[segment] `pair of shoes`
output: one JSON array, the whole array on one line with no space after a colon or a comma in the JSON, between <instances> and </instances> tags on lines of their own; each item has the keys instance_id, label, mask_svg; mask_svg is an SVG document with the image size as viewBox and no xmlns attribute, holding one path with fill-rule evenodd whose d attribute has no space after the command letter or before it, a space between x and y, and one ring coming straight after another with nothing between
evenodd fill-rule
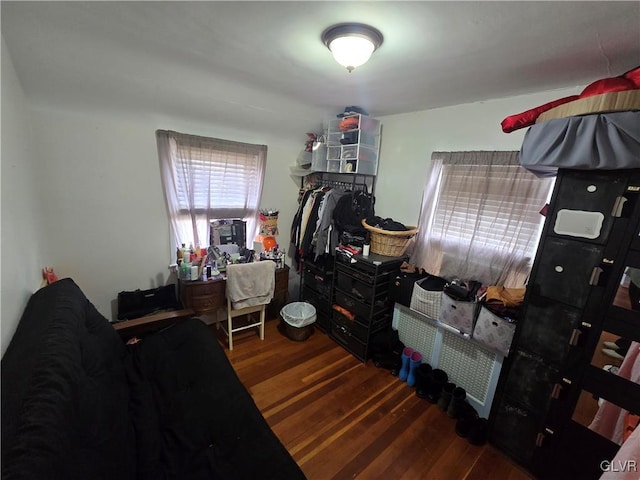
<instances>
[{"instance_id":1,"label":"pair of shoes","mask_svg":"<svg viewBox=\"0 0 640 480\"><path fill-rule=\"evenodd\" d=\"M440 410L447 411L448 408L452 399L453 393L456 388L455 384L451 382L447 382L442 386L441 394L437 402L437 406Z\"/></svg>"},{"instance_id":2,"label":"pair of shoes","mask_svg":"<svg viewBox=\"0 0 640 480\"><path fill-rule=\"evenodd\" d=\"M630 347L631 341L628 339L620 337L614 342L608 341L603 342L603 346L608 349L613 350L624 357L628 351Z\"/></svg>"},{"instance_id":3,"label":"pair of shoes","mask_svg":"<svg viewBox=\"0 0 640 480\"><path fill-rule=\"evenodd\" d=\"M469 403L465 401L459 408L458 417L455 430L457 435L463 438L467 438L471 431L471 429L475 422L479 417L477 412Z\"/></svg>"},{"instance_id":4,"label":"pair of shoes","mask_svg":"<svg viewBox=\"0 0 640 480\"><path fill-rule=\"evenodd\" d=\"M451 418L458 418L463 403L466 403L466 391L464 388L457 386L451 382L446 382L442 388L441 394L437 402L437 405L440 410L446 411L448 416Z\"/></svg>"},{"instance_id":5,"label":"pair of shoes","mask_svg":"<svg viewBox=\"0 0 640 480\"><path fill-rule=\"evenodd\" d=\"M438 369L434 369L427 363L422 363L415 369L415 375L416 381L415 385L416 389L416 394L419 398L426 399L431 403L437 403L441 396L443 386L447 383L448 379L447 374L443 371Z\"/></svg>"},{"instance_id":6,"label":"pair of shoes","mask_svg":"<svg viewBox=\"0 0 640 480\"><path fill-rule=\"evenodd\" d=\"M391 371L392 375L395 373L396 377L397 376L402 364L400 355L397 355L392 352L383 353L375 354L373 358L375 366L379 368L383 368Z\"/></svg>"},{"instance_id":7,"label":"pair of shoes","mask_svg":"<svg viewBox=\"0 0 640 480\"><path fill-rule=\"evenodd\" d=\"M602 368L606 371L613 374L618 374L619 370L619 367L614 365L607 364Z\"/></svg>"},{"instance_id":8,"label":"pair of shoes","mask_svg":"<svg viewBox=\"0 0 640 480\"><path fill-rule=\"evenodd\" d=\"M488 432L488 420L485 418L479 418L473 421L469 431L468 440L470 444L478 446L485 444L487 440Z\"/></svg>"},{"instance_id":9,"label":"pair of shoes","mask_svg":"<svg viewBox=\"0 0 640 480\"><path fill-rule=\"evenodd\" d=\"M401 355L402 365L398 375L398 378L402 381L406 381L409 387L413 387L416 381L415 372L418 367L422 362L422 355L418 352L409 347L405 347Z\"/></svg>"},{"instance_id":10,"label":"pair of shoes","mask_svg":"<svg viewBox=\"0 0 640 480\"><path fill-rule=\"evenodd\" d=\"M460 406L458 418L456 425L456 434L461 437L467 438L470 444L478 446L486 443L488 435L488 419L479 417L477 412L471 405L464 401Z\"/></svg>"},{"instance_id":11,"label":"pair of shoes","mask_svg":"<svg viewBox=\"0 0 640 480\"><path fill-rule=\"evenodd\" d=\"M428 392L429 382L429 376L432 372L432 368L430 364L426 363L422 363L416 368L415 372L416 384L415 382L416 391L416 395L420 398L426 398Z\"/></svg>"},{"instance_id":12,"label":"pair of shoes","mask_svg":"<svg viewBox=\"0 0 640 480\"><path fill-rule=\"evenodd\" d=\"M448 381L448 375L443 370L439 369L433 369L428 376L428 384L426 394L426 398L430 403L435 404L437 403L441 395L444 386Z\"/></svg>"},{"instance_id":13,"label":"pair of shoes","mask_svg":"<svg viewBox=\"0 0 640 480\"><path fill-rule=\"evenodd\" d=\"M612 358L620 360L623 360L625 357L616 351L612 349L602 349L602 353Z\"/></svg>"},{"instance_id":14,"label":"pair of shoes","mask_svg":"<svg viewBox=\"0 0 640 480\"><path fill-rule=\"evenodd\" d=\"M447 408L447 415L451 418L456 419L460 414L462 408L463 410L463 404L466 404L466 390L461 387L455 387L452 393L451 399Z\"/></svg>"}]
</instances>

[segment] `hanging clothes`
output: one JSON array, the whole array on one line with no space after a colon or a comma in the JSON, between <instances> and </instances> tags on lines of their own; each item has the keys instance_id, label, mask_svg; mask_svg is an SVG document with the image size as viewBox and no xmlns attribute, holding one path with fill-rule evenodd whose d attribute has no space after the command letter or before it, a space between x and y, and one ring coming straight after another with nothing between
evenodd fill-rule
<instances>
[{"instance_id":1,"label":"hanging clothes","mask_svg":"<svg viewBox=\"0 0 640 480\"><path fill-rule=\"evenodd\" d=\"M319 225L317 231L317 239L315 251L315 259L327 251L333 252L338 242L337 232L332 228L333 220L333 214L335 207L342 196L346 195L346 192L340 189L335 188L326 193L323 203L323 208L319 217Z\"/></svg>"},{"instance_id":2,"label":"hanging clothes","mask_svg":"<svg viewBox=\"0 0 640 480\"><path fill-rule=\"evenodd\" d=\"M291 226L291 247L295 253L295 259L299 272L302 266L302 261L307 258L316 259L327 252L333 254L339 243L339 232L343 227L335 229L335 211L344 196L349 196L343 208L348 218L359 223L361 218L373 213L373 196L369 194L367 185L344 182L321 182L315 185L307 184L300 190L298 198L298 207ZM355 189L356 185L365 191ZM355 214L358 218L353 220ZM344 218L344 214L338 217Z\"/></svg>"},{"instance_id":3,"label":"hanging clothes","mask_svg":"<svg viewBox=\"0 0 640 480\"><path fill-rule=\"evenodd\" d=\"M300 247L302 250L302 258L309 258L313 256L313 251L312 242L315 231L318 218L318 214L325 192L322 190L318 190L312 195L313 199L306 225L305 225Z\"/></svg>"},{"instance_id":4,"label":"hanging clothes","mask_svg":"<svg viewBox=\"0 0 640 480\"><path fill-rule=\"evenodd\" d=\"M613 403L605 399L599 407L591 423L588 428L619 445L623 443L627 419L629 412L625 410ZM617 375L634 383L640 383L640 343L633 341L618 371Z\"/></svg>"},{"instance_id":5,"label":"hanging clothes","mask_svg":"<svg viewBox=\"0 0 640 480\"><path fill-rule=\"evenodd\" d=\"M305 190L300 198L298 209L293 219L291 229L291 243L294 254L294 258L296 262L298 272L301 270L302 252L300 246L303 233L302 228L305 211L309 211L307 205L312 197L314 189Z\"/></svg>"}]
</instances>

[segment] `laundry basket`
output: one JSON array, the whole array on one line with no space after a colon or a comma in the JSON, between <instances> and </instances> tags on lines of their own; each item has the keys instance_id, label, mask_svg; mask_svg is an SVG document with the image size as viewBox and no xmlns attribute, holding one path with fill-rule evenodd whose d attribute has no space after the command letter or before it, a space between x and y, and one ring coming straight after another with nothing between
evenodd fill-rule
<instances>
[{"instance_id":1,"label":"laundry basket","mask_svg":"<svg viewBox=\"0 0 640 480\"><path fill-rule=\"evenodd\" d=\"M366 230L370 232L371 239L370 252L385 256L402 256L405 252L411 240L418 231L418 227L409 227L409 230L401 231L390 231L381 229L368 225L363 218L361 222Z\"/></svg>"},{"instance_id":2,"label":"laundry basket","mask_svg":"<svg viewBox=\"0 0 640 480\"><path fill-rule=\"evenodd\" d=\"M296 341L304 341L311 335L313 328L313 324L316 320L316 310L314 306L306 302L293 302L284 306L280 312L281 316L284 321L286 334L289 339Z\"/></svg>"}]
</instances>

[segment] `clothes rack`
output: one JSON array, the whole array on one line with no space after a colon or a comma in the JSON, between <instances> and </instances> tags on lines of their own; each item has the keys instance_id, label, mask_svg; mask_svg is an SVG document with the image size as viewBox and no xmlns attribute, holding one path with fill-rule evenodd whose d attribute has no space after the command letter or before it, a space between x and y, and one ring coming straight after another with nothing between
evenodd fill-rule
<instances>
[{"instance_id":1,"label":"clothes rack","mask_svg":"<svg viewBox=\"0 0 640 480\"><path fill-rule=\"evenodd\" d=\"M323 172L317 172L301 179L301 190L308 189L310 184L314 188L326 187L333 188L339 188L348 191L362 191L373 194L375 185L375 177L370 175L346 174ZM305 188L305 178L307 181L307 188ZM308 182L308 178L312 178L312 182ZM316 177L314 179L312 175Z\"/></svg>"},{"instance_id":2,"label":"clothes rack","mask_svg":"<svg viewBox=\"0 0 640 480\"><path fill-rule=\"evenodd\" d=\"M350 182L334 180L323 180L317 184L317 187L323 187L338 188L342 189L346 191L350 190L353 191L363 191L367 193L369 192L369 186L365 183L358 183L354 181Z\"/></svg>"},{"instance_id":3,"label":"clothes rack","mask_svg":"<svg viewBox=\"0 0 640 480\"><path fill-rule=\"evenodd\" d=\"M308 256L307 246L312 245L322 252L331 251L332 247L337 241L337 234L334 230L333 222L328 226L326 222L327 214L332 215L332 210L337 204L338 199L350 192L354 194L365 194L368 198L373 198L375 177L361 174L344 174L324 172L303 177L299 194L299 208L292 225L292 243L295 247L296 256L294 260L301 278L300 285L300 298L303 298L303 283L304 271L315 268L321 269L313 274L314 278L325 278L328 282L332 274L319 266L326 261L326 253L317 254L313 258ZM305 217L313 219L316 213L322 214L309 224L316 225L314 236L310 238L308 228L303 222ZM323 211L321 207L326 198L327 206ZM313 205L310 210L305 210L309 205ZM317 198L323 199L316 204ZM335 195L329 192L335 190ZM329 255L330 260L333 256Z\"/></svg>"}]
</instances>

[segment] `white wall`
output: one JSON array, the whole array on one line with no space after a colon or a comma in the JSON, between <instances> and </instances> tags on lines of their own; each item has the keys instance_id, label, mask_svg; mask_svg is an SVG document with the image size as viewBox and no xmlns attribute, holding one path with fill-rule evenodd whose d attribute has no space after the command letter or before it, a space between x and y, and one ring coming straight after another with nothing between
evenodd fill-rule
<instances>
[{"instance_id":1,"label":"white wall","mask_svg":"<svg viewBox=\"0 0 640 480\"><path fill-rule=\"evenodd\" d=\"M5 352L29 297L39 286L42 278L41 269L48 262L46 233L43 227L44 218L41 208L43 200L35 180L37 168L32 148L33 140L30 129L30 122L23 91L16 74L10 54L2 37L1 48L1 67L2 71L1 94L2 107L1 112L1 192L0 196L1 212L1 265L0 285L1 319L0 323L1 355Z\"/></svg>"},{"instance_id":2,"label":"white wall","mask_svg":"<svg viewBox=\"0 0 640 480\"><path fill-rule=\"evenodd\" d=\"M267 169L262 205L281 209L283 226L290 223L296 208L297 184L286 174L303 144L304 136L300 142L280 142L245 132L230 132L214 125L193 125L173 119L122 116L97 112L66 112L35 109L32 114L39 166L38 184L48 199L43 208L52 263L61 277L72 277L100 312L108 318L115 318L117 293L122 290L147 289L171 282L168 265L175 260L175 245L170 244L168 221L160 176L155 136L155 130L159 128L268 145ZM283 238L287 238L287 228L283 228Z\"/></svg>"},{"instance_id":3,"label":"white wall","mask_svg":"<svg viewBox=\"0 0 640 480\"><path fill-rule=\"evenodd\" d=\"M160 179L154 131L159 128L268 145L267 169L261 206L280 209L280 245L287 249L290 225L295 212L299 179L291 178L289 171L305 141L304 132L284 131L281 138L266 137L256 132L229 131L220 120L204 125L177 118L156 118L141 114L135 117L114 112L67 112L44 109L27 109L12 66L6 81L5 52L3 43L3 119L11 118L9 126L3 125L13 141L3 143L2 239L9 247L3 249L2 276L3 346L5 342L4 326L12 333L27 296L39 281L40 269L44 264L54 266L60 277L73 277L96 307L109 319L115 316L115 304L118 291L150 288L165 284L169 279L168 264L173 260L175 245L170 244L168 223ZM510 134L501 133L499 122L506 116L575 92L576 88L407 114L384 117L381 158L376 190L376 213L409 224L417 224L423 187L432 151L441 150L519 149L524 130ZM24 245L31 254L27 265L13 254ZM9 155L18 159L20 167L5 177ZM31 139L25 137L30 117L33 129ZM292 271L290 291L295 292L295 275ZM5 198L18 199L5 209ZM12 304L5 309L6 298L12 298ZM5 83L9 98L5 107ZM12 280L9 289L5 289L7 278Z\"/></svg>"},{"instance_id":4,"label":"white wall","mask_svg":"<svg viewBox=\"0 0 640 480\"><path fill-rule=\"evenodd\" d=\"M506 117L532 108L558 98L579 93L583 87L571 88L476 103L392 116L381 117L383 128L378 176L376 186L376 214L384 218L390 217L408 225L418 225L423 190L432 152L437 151L498 150L519 150L527 128L507 134L502 132L500 122Z\"/></svg>"}]
</instances>

